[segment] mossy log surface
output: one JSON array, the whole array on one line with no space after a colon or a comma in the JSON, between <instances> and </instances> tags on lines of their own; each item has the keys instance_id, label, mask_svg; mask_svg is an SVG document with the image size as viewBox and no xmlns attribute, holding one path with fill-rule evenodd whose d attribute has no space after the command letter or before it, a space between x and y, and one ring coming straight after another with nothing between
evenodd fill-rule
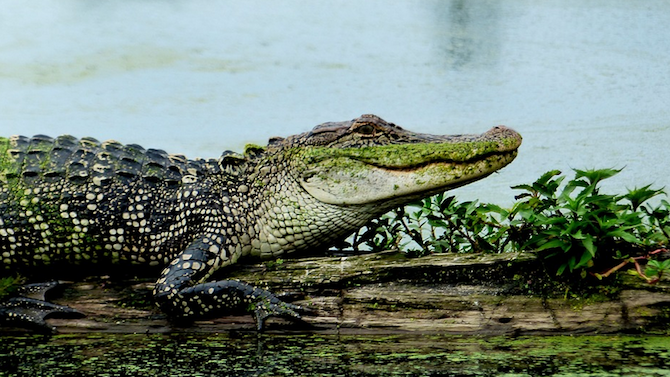
<instances>
[{"instance_id":1,"label":"mossy log surface","mask_svg":"<svg viewBox=\"0 0 670 377\"><path fill-rule=\"evenodd\" d=\"M284 299L311 308L314 313L305 317L302 323L276 319L268 320L266 332L382 333L425 333L493 335L502 334L573 334L639 332L666 334L670 332L670 284L666 281L651 286L633 277L620 279L615 293L608 298L551 298L529 294L524 285L536 283L543 274L541 265L531 253L488 255L464 254L436 254L420 258L409 258L397 251L372 254L310 258L251 265L236 265L217 278L239 279L284 295ZM186 328L172 324L152 305L151 292L153 279L135 279L121 280L97 277L69 284L61 296L51 298L54 302L70 306L86 314L82 319L48 319L59 332L109 332L136 333L177 331L194 332L256 331L251 315L228 317L196 322Z\"/></svg>"}]
</instances>

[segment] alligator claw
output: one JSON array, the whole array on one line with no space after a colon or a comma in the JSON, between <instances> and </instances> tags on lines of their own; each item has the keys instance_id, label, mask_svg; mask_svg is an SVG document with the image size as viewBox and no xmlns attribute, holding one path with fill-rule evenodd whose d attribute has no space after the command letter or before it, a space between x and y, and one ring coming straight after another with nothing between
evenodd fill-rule
<instances>
[{"instance_id":1,"label":"alligator claw","mask_svg":"<svg viewBox=\"0 0 670 377\"><path fill-rule=\"evenodd\" d=\"M307 312L309 311L300 306L288 303L278 300L264 300L256 303L253 311L253 315L256 321L257 330L262 332L266 319L272 316L280 317L295 320L303 320L299 312Z\"/></svg>"},{"instance_id":2,"label":"alligator claw","mask_svg":"<svg viewBox=\"0 0 670 377\"><path fill-rule=\"evenodd\" d=\"M58 281L25 285L17 289L17 296L0 303L0 323L21 327L32 328L42 332L55 332L55 328L47 324L45 319L50 317L71 318L84 317L83 313L69 307L48 302L44 298L46 292L59 285Z\"/></svg>"},{"instance_id":3,"label":"alligator claw","mask_svg":"<svg viewBox=\"0 0 670 377\"><path fill-rule=\"evenodd\" d=\"M39 331L46 332L54 332L55 328L47 324L45 319L49 317L82 317L82 313L69 307L55 304L44 301L26 297L13 297L0 305L0 320L6 324L16 326L33 328Z\"/></svg>"}]
</instances>

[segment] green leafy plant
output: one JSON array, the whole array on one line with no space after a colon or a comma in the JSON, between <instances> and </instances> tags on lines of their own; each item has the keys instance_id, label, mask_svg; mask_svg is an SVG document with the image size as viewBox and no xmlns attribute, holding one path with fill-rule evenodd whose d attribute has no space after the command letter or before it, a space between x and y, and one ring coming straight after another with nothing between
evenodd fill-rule
<instances>
[{"instance_id":1,"label":"green leafy plant","mask_svg":"<svg viewBox=\"0 0 670 377\"><path fill-rule=\"evenodd\" d=\"M642 278L651 284L654 284L661 280L662 276L670 272L670 259L662 260L664 261L650 259L656 254L670 252L668 249L657 249L644 256L626 258L624 261L601 274L595 273L591 273L599 279L604 278L619 270L626 265L630 263L634 263L635 269L630 271L631 273ZM647 259L648 261L644 270L640 262Z\"/></svg>"},{"instance_id":2,"label":"green leafy plant","mask_svg":"<svg viewBox=\"0 0 670 377\"><path fill-rule=\"evenodd\" d=\"M647 279L648 282L653 283L660 281L664 274L670 273L670 259L667 259L663 261L655 260L650 260L647 264L644 274L640 275Z\"/></svg>"},{"instance_id":3,"label":"green leafy plant","mask_svg":"<svg viewBox=\"0 0 670 377\"><path fill-rule=\"evenodd\" d=\"M641 189L630 190L624 195L603 194L598 186L602 181L615 175L620 171L612 168L598 170L575 170L575 177L559 190L561 179L556 172L551 172L551 178L543 177L540 187L515 186L527 191L515 205L514 211L518 213L522 223L530 228L528 239L520 248L534 250L545 257L558 262L557 274L579 271L581 275L585 276L587 268L611 263L611 259L626 259L630 254L638 255L655 247L658 241L667 242L667 238L655 237L656 241L648 239L650 234L656 233L646 211L640 211L640 206L653 197L661 194L663 190L650 190L648 185Z\"/></svg>"},{"instance_id":4,"label":"green leafy plant","mask_svg":"<svg viewBox=\"0 0 670 377\"><path fill-rule=\"evenodd\" d=\"M508 227L500 221L509 213L498 206L490 204L480 204L476 201L472 202L457 202L453 196L439 194L407 206L406 208L399 208L377 220L373 221L353 237L352 247L358 248L362 245L373 251L386 250L390 248L400 248L415 256L419 256L433 252L496 252L500 249L505 249L505 231Z\"/></svg>"},{"instance_id":5,"label":"green leafy plant","mask_svg":"<svg viewBox=\"0 0 670 377\"><path fill-rule=\"evenodd\" d=\"M457 202L454 197L440 194L396 210L371 223L353 238L352 247L357 248L364 246L373 251L399 247L414 256L435 252L483 252L496 253L514 251L529 251L536 252L556 267L555 274L576 273L584 277L595 270L608 268L611 264L642 256L669 243L670 227L670 205L665 199L656 207L647 204L649 200L665 193L647 186L630 190L623 194L606 194L601 191L601 182L620 173L618 169L600 169L596 170L575 170L574 178L566 182L562 172L555 170L545 173L533 183L518 185L512 188L523 191L509 210L493 204L482 204L477 201ZM649 275L640 269L640 277L663 276L668 266L652 259L647 264Z\"/></svg>"}]
</instances>

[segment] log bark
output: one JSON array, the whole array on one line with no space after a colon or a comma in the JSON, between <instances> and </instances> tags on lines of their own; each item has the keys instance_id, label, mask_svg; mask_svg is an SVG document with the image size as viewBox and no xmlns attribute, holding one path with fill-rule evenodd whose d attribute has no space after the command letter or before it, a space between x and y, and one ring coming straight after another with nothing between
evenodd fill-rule
<instances>
[{"instance_id":1,"label":"log bark","mask_svg":"<svg viewBox=\"0 0 670 377\"><path fill-rule=\"evenodd\" d=\"M524 287L543 279L543 267L532 253L487 255L467 254L436 254L420 258L408 258L403 253L389 251L373 254L308 258L249 265L236 265L217 278L234 278L286 295L285 299L313 309L313 315L305 316L302 324L274 318L269 320L266 332L304 331L332 333L401 333L405 332L494 335L499 334L556 334L637 332L669 333L670 285L666 280L652 286L632 277L624 279L616 288L618 293L609 298L553 297L529 293ZM182 331L198 332L254 331L254 322L250 315L199 321L188 327L179 327L169 322L151 303L152 279L117 280L103 276L72 284L55 302L75 308L88 315L80 319L48 319L61 332L111 332L134 333Z\"/></svg>"}]
</instances>

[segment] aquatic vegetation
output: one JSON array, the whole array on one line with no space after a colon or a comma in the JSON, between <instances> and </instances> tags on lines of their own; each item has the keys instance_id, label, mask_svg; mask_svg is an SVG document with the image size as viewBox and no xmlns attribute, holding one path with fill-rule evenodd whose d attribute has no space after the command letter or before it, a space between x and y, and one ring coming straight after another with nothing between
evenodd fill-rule
<instances>
[{"instance_id":1,"label":"aquatic vegetation","mask_svg":"<svg viewBox=\"0 0 670 377\"><path fill-rule=\"evenodd\" d=\"M649 259L658 254L670 252L668 249L663 248L661 249L657 249L643 256L633 257L626 259L616 266L601 274L593 273L593 275L600 279L607 277L620 269L630 263L634 264L636 270L629 270L633 274L635 274L651 284L659 282L664 274L670 273L670 259L662 260L664 261ZM646 267L643 271L640 261L648 260Z\"/></svg>"},{"instance_id":2,"label":"aquatic vegetation","mask_svg":"<svg viewBox=\"0 0 670 377\"><path fill-rule=\"evenodd\" d=\"M606 194L601 191L600 183L621 171L615 169L581 170L574 169L574 178L563 184L566 177L558 170L549 171L532 183L512 187L522 191L511 208L474 201L459 202L452 196L440 194L398 209L370 223L351 239L353 248L366 247L373 250L398 248L414 255L436 252L470 253L474 252L495 253L518 251L536 252L548 262L556 275L570 273L585 277L588 273L602 278L613 271L613 266L623 263L619 268L631 262L637 266L635 273L652 284L670 271L670 262L657 258L663 257L670 238L670 203L664 199L654 207L648 200L665 194L662 189L651 189L650 185L630 190L623 194Z\"/></svg>"},{"instance_id":3,"label":"aquatic vegetation","mask_svg":"<svg viewBox=\"0 0 670 377\"><path fill-rule=\"evenodd\" d=\"M263 335L239 333L235 334L76 334L49 337L37 336L5 336L0 343L0 376L189 376L245 375L250 376L408 376L436 376L440 375L481 376L503 375L526 376L551 375L648 376L661 375L670 358L668 350L670 340L666 337L603 336L493 337L430 335L363 335L305 334Z\"/></svg>"}]
</instances>

